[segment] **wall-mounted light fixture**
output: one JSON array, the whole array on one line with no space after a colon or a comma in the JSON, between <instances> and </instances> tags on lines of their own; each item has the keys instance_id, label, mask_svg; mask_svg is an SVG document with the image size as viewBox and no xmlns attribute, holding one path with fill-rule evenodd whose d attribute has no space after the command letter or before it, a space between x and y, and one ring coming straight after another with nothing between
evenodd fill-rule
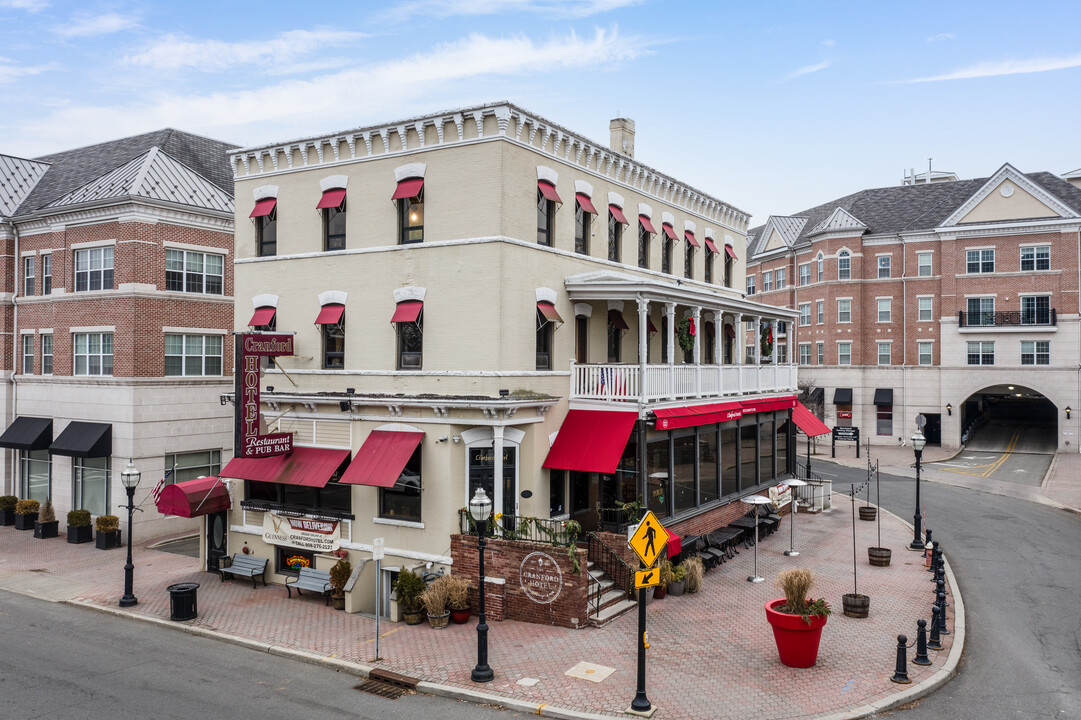
<instances>
[{"instance_id":1,"label":"wall-mounted light fixture","mask_svg":"<svg viewBox=\"0 0 1081 720\"><path fill-rule=\"evenodd\" d=\"M456 435L452 436L452 441L456 444L460 442L461 440L461 436L459 435Z\"/></svg>"},{"instance_id":2,"label":"wall-mounted light fixture","mask_svg":"<svg viewBox=\"0 0 1081 720\"><path fill-rule=\"evenodd\" d=\"M341 412L349 412L351 409L351 404L348 400L344 400L339 402L339 407Z\"/></svg>"},{"instance_id":3,"label":"wall-mounted light fixture","mask_svg":"<svg viewBox=\"0 0 1081 720\"><path fill-rule=\"evenodd\" d=\"M1069 418L1070 420L1070 415L1072 411L1070 407L1068 406L1064 409L1065 411L1067 421Z\"/></svg>"},{"instance_id":4,"label":"wall-mounted light fixture","mask_svg":"<svg viewBox=\"0 0 1081 720\"><path fill-rule=\"evenodd\" d=\"M346 394L349 395L354 395L355 393L355 388L349 387L350 388L346 388Z\"/></svg>"},{"instance_id":5,"label":"wall-mounted light fixture","mask_svg":"<svg viewBox=\"0 0 1081 720\"><path fill-rule=\"evenodd\" d=\"M952 416L952 411L953 407L952 404L947 403L946 407L948 414L948 416Z\"/></svg>"},{"instance_id":6,"label":"wall-mounted light fixture","mask_svg":"<svg viewBox=\"0 0 1081 720\"><path fill-rule=\"evenodd\" d=\"M509 390L507 389L500 389L499 391L499 395L502 399L509 396Z\"/></svg>"},{"instance_id":7,"label":"wall-mounted light fixture","mask_svg":"<svg viewBox=\"0 0 1081 720\"><path fill-rule=\"evenodd\" d=\"M444 443L448 440L448 436L443 435L445 436L441 436L435 441L438 443Z\"/></svg>"},{"instance_id":8,"label":"wall-mounted light fixture","mask_svg":"<svg viewBox=\"0 0 1081 720\"><path fill-rule=\"evenodd\" d=\"M266 387L266 391L269 392L274 392L274 386L269 386L269 385Z\"/></svg>"}]
</instances>

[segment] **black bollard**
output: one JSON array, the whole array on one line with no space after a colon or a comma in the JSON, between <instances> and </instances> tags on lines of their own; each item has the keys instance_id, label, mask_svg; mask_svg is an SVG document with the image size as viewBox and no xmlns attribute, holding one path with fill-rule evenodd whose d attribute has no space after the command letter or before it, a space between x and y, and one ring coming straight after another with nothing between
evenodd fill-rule
<instances>
[{"instance_id":1,"label":"black bollard","mask_svg":"<svg viewBox=\"0 0 1081 720\"><path fill-rule=\"evenodd\" d=\"M925 620L921 619L917 621L918 631L916 647L916 653L913 659L913 664L926 666L933 664L927 653L928 646L927 641L927 624Z\"/></svg>"},{"instance_id":2,"label":"black bollard","mask_svg":"<svg viewBox=\"0 0 1081 720\"><path fill-rule=\"evenodd\" d=\"M925 528L925 544L927 543L931 543L932 541L932 533L931 529L927 528L926 530Z\"/></svg>"},{"instance_id":3,"label":"black bollard","mask_svg":"<svg viewBox=\"0 0 1081 720\"><path fill-rule=\"evenodd\" d=\"M907 640L906 636L902 634L897 637L898 642L896 654L896 663L894 675L890 678L893 682L901 684L908 684L911 682L907 674Z\"/></svg>"},{"instance_id":4,"label":"black bollard","mask_svg":"<svg viewBox=\"0 0 1081 720\"><path fill-rule=\"evenodd\" d=\"M939 651L944 649L941 640L938 623L939 609L937 605L932 605L932 616L929 640L927 644L928 649Z\"/></svg>"},{"instance_id":5,"label":"black bollard","mask_svg":"<svg viewBox=\"0 0 1081 720\"><path fill-rule=\"evenodd\" d=\"M951 633L946 626L946 596L944 591L939 591L937 595L939 612L938 623L940 635L947 635Z\"/></svg>"}]
</instances>

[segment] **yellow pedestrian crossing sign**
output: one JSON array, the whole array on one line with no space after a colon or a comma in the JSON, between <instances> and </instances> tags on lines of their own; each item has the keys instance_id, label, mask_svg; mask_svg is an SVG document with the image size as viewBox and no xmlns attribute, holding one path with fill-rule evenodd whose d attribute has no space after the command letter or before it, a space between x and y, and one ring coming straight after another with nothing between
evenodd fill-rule
<instances>
[{"instance_id":1,"label":"yellow pedestrian crossing sign","mask_svg":"<svg viewBox=\"0 0 1081 720\"><path fill-rule=\"evenodd\" d=\"M648 570L640 571L635 571L635 588L640 589L658 586L660 578L660 572L658 568L653 568Z\"/></svg>"},{"instance_id":2,"label":"yellow pedestrian crossing sign","mask_svg":"<svg viewBox=\"0 0 1081 720\"><path fill-rule=\"evenodd\" d=\"M648 511L627 543L647 568L653 567L662 549L666 547L669 535L652 511Z\"/></svg>"}]
</instances>

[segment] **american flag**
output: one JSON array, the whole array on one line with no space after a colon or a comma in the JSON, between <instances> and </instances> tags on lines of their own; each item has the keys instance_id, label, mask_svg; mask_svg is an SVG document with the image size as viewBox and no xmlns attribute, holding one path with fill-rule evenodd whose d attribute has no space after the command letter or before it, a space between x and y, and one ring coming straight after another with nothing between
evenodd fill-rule
<instances>
[{"instance_id":1,"label":"american flag","mask_svg":"<svg viewBox=\"0 0 1081 720\"><path fill-rule=\"evenodd\" d=\"M173 474L175 467L167 471L162 479L156 484L152 490L152 495L156 504L159 499L160 495L167 483L168 478Z\"/></svg>"}]
</instances>

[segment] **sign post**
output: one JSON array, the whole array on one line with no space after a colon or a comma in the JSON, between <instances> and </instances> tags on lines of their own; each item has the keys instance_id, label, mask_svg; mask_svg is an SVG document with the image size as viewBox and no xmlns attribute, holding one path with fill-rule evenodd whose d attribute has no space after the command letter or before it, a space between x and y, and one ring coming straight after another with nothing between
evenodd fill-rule
<instances>
[{"instance_id":1,"label":"sign post","mask_svg":"<svg viewBox=\"0 0 1081 720\"><path fill-rule=\"evenodd\" d=\"M380 585L381 577L381 561L384 556L384 538L380 537L373 540L373 549L372 554L376 564L376 608L375 617L376 621L375 630L375 660L381 660L380 649L380 626L381 604L381 589Z\"/></svg>"},{"instance_id":2,"label":"sign post","mask_svg":"<svg viewBox=\"0 0 1081 720\"><path fill-rule=\"evenodd\" d=\"M629 547L635 552L642 564L642 570L636 572L635 585L638 590L638 642L637 691L628 713L649 717L656 711L646 694L646 651L648 647L646 625L646 588L659 585L659 570L653 567L659 557L661 550L667 546L669 535L652 511L647 511L628 541Z\"/></svg>"}]
</instances>

